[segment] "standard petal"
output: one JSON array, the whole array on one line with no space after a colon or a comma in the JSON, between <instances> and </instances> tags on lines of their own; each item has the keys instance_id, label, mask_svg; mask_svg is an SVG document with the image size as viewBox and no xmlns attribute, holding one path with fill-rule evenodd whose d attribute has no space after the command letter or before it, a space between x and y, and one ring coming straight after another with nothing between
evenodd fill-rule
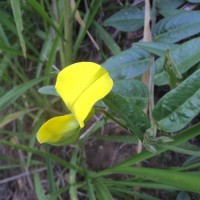
<instances>
[{"instance_id":1,"label":"standard petal","mask_svg":"<svg viewBox=\"0 0 200 200\"><path fill-rule=\"evenodd\" d=\"M104 97L109 93L113 86L113 82L107 71L104 68L97 64L92 62L80 62L71 65L62 70L58 75L55 88L67 106L76 117L81 127L85 126L84 125L84 121L93 106L96 102Z\"/></svg>"},{"instance_id":2,"label":"standard petal","mask_svg":"<svg viewBox=\"0 0 200 200\"><path fill-rule=\"evenodd\" d=\"M37 133L37 138L38 142L43 143L49 143L58 146L72 143L78 138L79 134L80 127L79 124L74 115L70 114L72 115L67 115L55 117L50 119L41 126Z\"/></svg>"}]
</instances>

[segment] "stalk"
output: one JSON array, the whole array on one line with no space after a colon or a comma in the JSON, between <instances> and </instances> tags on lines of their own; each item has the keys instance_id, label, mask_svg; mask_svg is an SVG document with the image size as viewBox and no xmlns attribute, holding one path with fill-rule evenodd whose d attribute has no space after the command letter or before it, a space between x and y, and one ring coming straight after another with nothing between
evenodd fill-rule
<instances>
[{"instance_id":1,"label":"stalk","mask_svg":"<svg viewBox=\"0 0 200 200\"><path fill-rule=\"evenodd\" d=\"M64 67L70 65L72 62L72 54L73 36L72 32L73 30L73 24L72 13L70 0L64 0L64 39L65 37L64 46L64 52L65 66L62 67Z\"/></svg>"}]
</instances>

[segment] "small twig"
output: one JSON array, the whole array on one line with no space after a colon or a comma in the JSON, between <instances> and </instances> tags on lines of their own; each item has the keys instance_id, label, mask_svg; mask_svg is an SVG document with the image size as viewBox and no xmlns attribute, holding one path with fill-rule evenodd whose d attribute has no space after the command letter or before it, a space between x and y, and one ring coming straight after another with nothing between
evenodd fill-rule
<instances>
[{"instance_id":1,"label":"small twig","mask_svg":"<svg viewBox=\"0 0 200 200\"><path fill-rule=\"evenodd\" d=\"M80 135L79 140L81 140L87 136L94 127L95 126L97 121L101 120L102 119L104 115L102 114L97 118L95 118L96 122L94 123L88 128L87 129L82 135L81 133L81 137Z\"/></svg>"},{"instance_id":2,"label":"small twig","mask_svg":"<svg viewBox=\"0 0 200 200\"><path fill-rule=\"evenodd\" d=\"M13 181L22 177L26 176L30 176L30 175L35 173L36 172L41 172L46 170L46 167L41 168L36 170L29 171L26 171L20 174L10 177L6 178L2 180L0 180L0 184L4 184L8 182Z\"/></svg>"}]
</instances>

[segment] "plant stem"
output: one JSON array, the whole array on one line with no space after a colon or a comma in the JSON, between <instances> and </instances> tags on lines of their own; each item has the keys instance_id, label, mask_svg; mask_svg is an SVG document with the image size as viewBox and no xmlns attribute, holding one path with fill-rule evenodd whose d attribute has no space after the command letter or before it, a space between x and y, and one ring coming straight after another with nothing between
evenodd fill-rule
<instances>
[{"instance_id":1,"label":"plant stem","mask_svg":"<svg viewBox=\"0 0 200 200\"><path fill-rule=\"evenodd\" d=\"M77 171L76 170L71 168L69 172L69 179L70 187L69 191L70 197L71 200L78 200L77 191L77 186L75 185L76 183L76 175ZM70 163L72 163L74 165L78 164L77 163L78 152L78 148L75 148L72 154L72 159L71 157Z\"/></svg>"},{"instance_id":2,"label":"plant stem","mask_svg":"<svg viewBox=\"0 0 200 200\"><path fill-rule=\"evenodd\" d=\"M145 73L142 78L143 81L147 86L149 88L150 96L148 108L149 109L145 111L149 113L149 118L151 123L151 127L153 128L155 135L157 130L157 129L155 121L153 118L152 113L154 105L154 85L153 81L154 71L154 57L152 54L150 57L151 63L149 68ZM150 7L150 3L149 0L145 0L145 12L144 31L144 39L143 37L144 42L151 42L153 39L152 33L154 30L156 19L156 0L153 0L152 7L152 14L150 17L150 11L151 11ZM150 20L152 22L151 29L150 26Z\"/></svg>"},{"instance_id":3,"label":"plant stem","mask_svg":"<svg viewBox=\"0 0 200 200\"><path fill-rule=\"evenodd\" d=\"M152 65L150 67L150 81L149 83L150 93L149 110L149 114L151 125L154 131L154 134L156 134L157 130L157 126L152 114L152 113L154 106L154 85L153 80L155 68L154 70L154 57L152 54L150 60L151 58ZM156 20L156 0L153 0L152 9L151 23L152 21L151 29L152 34L154 31ZM152 35L152 39L153 41L153 37Z\"/></svg>"},{"instance_id":4,"label":"plant stem","mask_svg":"<svg viewBox=\"0 0 200 200\"><path fill-rule=\"evenodd\" d=\"M103 109L99 108L96 108L95 111L100 112L102 113L113 121L121 127L126 130L127 130L127 127L115 118Z\"/></svg>"},{"instance_id":5,"label":"plant stem","mask_svg":"<svg viewBox=\"0 0 200 200\"><path fill-rule=\"evenodd\" d=\"M64 0L64 35L65 40L64 43L64 52L65 62L65 66L62 67L64 67L71 64L72 62L72 51L73 39L72 34L73 24L72 13L70 0Z\"/></svg>"}]
</instances>

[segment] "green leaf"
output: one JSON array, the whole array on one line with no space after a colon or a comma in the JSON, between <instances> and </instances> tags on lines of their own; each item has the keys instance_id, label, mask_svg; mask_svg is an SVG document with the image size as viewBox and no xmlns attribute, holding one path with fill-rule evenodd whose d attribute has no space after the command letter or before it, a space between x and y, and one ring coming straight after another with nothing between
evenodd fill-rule
<instances>
[{"instance_id":1,"label":"green leaf","mask_svg":"<svg viewBox=\"0 0 200 200\"><path fill-rule=\"evenodd\" d=\"M0 143L1 144L8 145L10 147L17 149L19 149L26 152L30 152L36 155L41 156L45 158L51 158L51 160L53 160L62 166L65 167L76 169L77 169L78 172L82 174L82 170L76 166L73 165L69 162L65 160L60 157L56 156L53 154L49 153L45 151L38 150L34 148L24 145L18 144L11 142L9 142L5 140L1 140Z\"/></svg>"},{"instance_id":2,"label":"green leaf","mask_svg":"<svg viewBox=\"0 0 200 200\"><path fill-rule=\"evenodd\" d=\"M147 117L143 111L143 110L138 107L137 105L132 102L130 103L128 100L114 92L110 92L103 100L104 102L111 110L112 111L118 114L124 121L125 125L127 128L127 130L129 130L134 134L140 139L143 139L143 136L147 128L148 129L150 127L150 123Z\"/></svg>"},{"instance_id":3,"label":"green leaf","mask_svg":"<svg viewBox=\"0 0 200 200\"><path fill-rule=\"evenodd\" d=\"M138 144L138 140L137 138L132 136L116 135L110 135L112 136L108 135L104 135L100 136L95 136L94 138L98 140L101 140L113 142L123 143L132 144Z\"/></svg>"},{"instance_id":4,"label":"green leaf","mask_svg":"<svg viewBox=\"0 0 200 200\"><path fill-rule=\"evenodd\" d=\"M59 96L59 95L56 90L54 85L50 85L46 86L39 88L38 92L42 94L50 95Z\"/></svg>"},{"instance_id":5,"label":"green leaf","mask_svg":"<svg viewBox=\"0 0 200 200\"><path fill-rule=\"evenodd\" d=\"M186 1L184 0L160 0L162 1L158 1L156 5L159 9L164 10L172 10L176 9L180 6Z\"/></svg>"},{"instance_id":6,"label":"green leaf","mask_svg":"<svg viewBox=\"0 0 200 200\"><path fill-rule=\"evenodd\" d=\"M100 25L96 22L93 22L94 27L97 32L99 36L104 42L104 43L109 49L112 53L114 55L115 55L121 52L121 50L117 43L116 43L108 32Z\"/></svg>"},{"instance_id":7,"label":"green leaf","mask_svg":"<svg viewBox=\"0 0 200 200\"><path fill-rule=\"evenodd\" d=\"M54 23L51 18L51 16L50 18L47 12L46 12L41 4L35 0L27 0L27 1L32 7L33 8L34 8L37 13L42 16L42 18L52 26L61 37L62 35L60 31L56 25Z\"/></svg>"},{"instance_id":8,"label":"green leaf","mask_svg":"<svg viewBox=\"0 0 200 200\"><path fill-rule=\"evenodd\" d=\"M76 60L77 53L80 48L81 43L83 40L86 34L94 19L102 3L102 1L98 0L92 0L89 5L87 11L84 16L84 20L85 26L84 28L80 28L78 35L76 38L75 43L73 47L73 54L74 58L72 59Z\"/></svg>"},{"instance_id":9,"label":"green leaf","mask_svg":"<svg viewBox=\"0 0 200 200\"><path fill-rule=\"evenodd\" d=\"M200 51L200 37L193 39L180 45L176 48L170 52L171 58L176 65L177 68L180 73L182 74L187 71L197 63L200 61L200 55L199 57ZM155 70L154 83L157 85L163 85L168 84L168 80L166 74L163 67L164 59L165 56L163 54L155 63Z\"/></svg>"},{"instance_id":10,"label":"green leaf","mask_svg":"<svg viewBox=\"0 0 200 200\"><path fill-rule=\"evenodd\" d=\"M10 45L9 41L8 36L5 32L4 27L3 29L2 24L0 24L0 33L1 43L5 44L6 46L10 46Z\"/></svg>"},{"instance_id":11,"label":"green leaf","mask_svg":"<svg viewBox=\"0 0 200 200\"><path fill-rule=\"evenodd\" d=\"M20 51L15 49L16 48L5 46L5 45L0 43L0 51L3 51L3 53L13 54L15 56L25 56L22 54L24 53ZM31 56L33 55L27 54L26 53L26 58L29 58L30 59L38 62L38 58L37 60L36 57Z\"/></svg>"},{"instance_id":12,"label":"green leaf","mask_svg":"<svg viewBox=\"0 0 200 200\"><path fill-rule=\"evenodd\" d=\"M130 103L132 102L136 104L141 108L144 109L146 106L148 102L149 94L148 89L140 80L126 79L120 79L122 80L117 80L114 82L114 86L112 90L116 93L117 93L127 99Z\"/></svg>"},{"instance_id":13,"label":"green leaf","mask_svg":"<svg viewBox=\"0 0 200 200\"><path fill-rule=\"evenodd\" d=\"M88 193L89 199L90 200L96 200L94 188L94 184L93 186L92 181L88 176L87 174L85 178L86 180L86 185Z\"/></svg>"},{"instance_id":14,"label":"green leaf","mask_svg":"<svg viewBox=\"0 0 200 200\"><path fill-rule=\"evenodd\" d=\"M162 9L164 10L160 10L159 12L162 16L167 17L174 16L180 14L184 13L182 12L187 12L189 11L178 9L171 9L173 10L166 9Z\"/></svg>"},{"instance_id":15,"label":"green leaf","mask_svg":"<svg viewBox=\"0 0 200 200\"><path fill-rule=\"evenodd\" d=\"M135 180L134 182L132 178L128 178L130 179L122 180L123 181L117 180L112 180L104 179L104 182L110 186L123 187L121 186L130 187L138 187L142 188L151 189L162 190L160 189L169 190L176 190L178 189L164 184L150 182L148 181L141 181L141 180L137 182Z\"/></svg>"},{"instance_id":16,"label":"green leaf","mask_svg":"<svg viewBox=\"0 0 200 200\"><path fill-rule=\"evenodd\" d=\"M187 0L188 2L195 3L200 3L200 0Z\"/></svg>"},{"instance_id":17,"label":"green leaf","mask_svg":"<svg viewBox=\"0 0 200 200\"><path fill-rule=\"evenodd\" d=\"M172 132L177 131L185 127L195 116L199 114L200 110L200 89L199 85L200 81L200 69L199 69L174 89L169 92L161 98L159 102L155 105L153 112L154 119L156 120L159 127L163 130L167 132Z\"/></svg>"},{"instance_id":18,"label":"green leaf","mask_svg":"<svg viewBox=\"0 0 200 200\"><path fill-rule=\"evenodd\" d=\"M10 3L11 1L11 5L14 16L15 22L17 29L17 31L19 38L20 43L24 57L26 57L26 48L24 39L22 34L23 28L22 16L20 6L20 1L18 0L11 0Z\"/></svg>"},{"instance_id":19,"label":"green leaf","mask_svg":"<svg viewBox=\"0 0 200 200\"><path fill-rule=\"evenodd\" d=\"M167 148L172 151L183 154L187 155L200 157L200 153L198 149L198 151L191 150L186 147L172 147L168 145L167 144ZM183 146L182 144L181 146Z\"/></svg>"},{"instance_id":20,"label":"green leaf","mask_svg":"<svg viewBox=\"0 0 200 200\"><path fill-rule=\"evenodd\" d=\"M42 71L44 63L49 56L49 54L53 47L53 45L54 39L52 42L52 37L51 32L52 34L52 29L50 28L48 32L45 36L44 39L40 52L39 59L43 62L39 62L36 67L37 71L36 72L36 78L40 77L42 75Z\"/></svg>"},{"instance_id":21,"label":"green leaf","mask_svg":"<svg viewBox=\"0 0 200 200\"><path fill-rule=\"evenodd\" d=\"M102 179L97 179L96 181L95 179L94 186L95 184L95 189L97 196L99 200L105 200L103 199L108 200L113 200L113 198L108 188L107 187L103 182L103 181L100 180Z\"/></svg>"},{"instance_id":22,"label":"green leaf","mask_svg":"<svg viewBox=\"0 0 200 200\"><path fill-rule=\"evenodd\" d=\"M4 28L5 26L10 32L11 33L15 33L13 34L17 35L16 26L13 22L13 17L11 17L8 13L8 12L3 11L5 10L0 9L0 21Z\"/></svg>"},{"instance_id":23,"label":"green leaf","mask_svg":"<svg viewBox=\"0 0 200 200\"><path fill-rule=\"evenodd\" d=\"M121 10L110 17L104 21L104 25L107 26L111 26L121 31L125 31L127 32L131 31L135 31L143 27L144 21L144 11L141 10L135 7L131 8L128 8Z\"/></svg>"},{"instance_id":24,"label":"green leaf","mask_svg":"<svg viewBox=\"0 0 200 200\"><path fill-rule=\"evenodd\" d=\"M8 114L1 117L0 118L0 129L3 128L3 127L16 119L20 118L21 117L27 113L31 111L29 110L21 110L21 111L13 113Z\"/></svg>"},{"instance_id":25,"label":"green leaf","mask_svg":"<svg viewBox=\"0 0 200 200\"><path fill-rule=\"evenodd\" d=\"M78 199L77 189L76 182L77 170L73 169L70 169L69 174L69 181L70 187L69 189L70 199L74 199L74 200ZM75 148L73 152L72 151L72 155L71 158L70 163L74 165L77 165L78 155L78 149Z\"/></svg>"},{"instance_id":26,"label":"green leaf","mask_svg":"<svg viewBox=\"0 0 200 200\"><path fill-rule=\"evenodd\" d=\"M38 171L37 173L36 171L34 174L34 181L35 189L38 200L46 200L47 198L45 195L42 185L39 175Z\"/></svg>"},{"instance_id":27,"label":"green leaf","mask_svg":"<svg viewBox=\"0 0 200 200\"><path fill-rule=\"evenodd\" d=\"M174 44L167 43L155 42L140 42L136 43L133 43L134 46L137 46L145 50L158 56L161 56L165 54L167 49L171 50L170 51L175 49L178 45Z\"/></svg>"},{"instance_id":28,"label":"green leaf","mask_svg":"<svg viewBox=\"0 0 200 200\"><path fill-rule=\"evenodd\" d=\"M182 190L193 192L200 193L200 176L193 175L183 172L178 172L174 170L159 169L136 167L132 167L118 168L120 167L112 169L113 174L114 173L117 173L130 174L138 176L146 180L150 180L161 183L171 186L176 187Z\"/></svg>"},{"instance_id":29,"label":"green leaf","mask_svg":"<svg viewBox=\"0 0 200 200\"><path fill-rule=\"evenodd\" d=\"M159 199L147 194L143 192L141 193L142 192L133 191L133 190L129 188L119 187L114 186L111 188L110 189L113 193L115 192L118 197L122 196L122 194L124 194L123 199L126 199L127 200L130 195L131 199L130 197L131 200L137 198L141 200L159 200Z\"/></svg>"},{"instance_id":30,"label":"green leaf","mask_svg":"<svg viewBox=\"0 0 200 200\"><path fill-rule=\"evenodd\" d=\"M148 59L149 53L148 53L144 50L137 48L130 48L116 55L109 58L106 62L102 64L109 72L111 76L114 80L117 79L127 79L132 78L138 76L142 74L146 71L150 64L150 60Z\"/></svg>"},{"instance_id":31,"label":"green leaf","mask_svg":"<svg viewBox=\"0 0 200 200\"><path fill-rule=\"evenodd\" d=\"M48 55L48 59L45 66L45 75L47 75L51 74L52 70L53 63L54 63L57 52L58 46L59 48L59 43L61 39L60 36L60 32L62 29L64 21L64 19L63 17L60 21L60 23L58 27L58 32L56 34L52 44L51 47L50 51ZM44 82L45 85L49 85L50 80L48 79L47 78Z\"/></svg>"},{"instance_id":32,"label":"green leaf","mask_svg":"<svg viewBox=\"0 0 200 200\"><path fill-rule=\"evenodd\" d=\"M155 154L149 151L145 150L144 150L140 153L136 155L134 155L130 158L116 165L106 169L102 171L97 173L95 177L96 178L100 176L105 176L111 174L112 174L112 170L118 168L126 168L127 166L131 166L136 165L140 162L144 161L155 156L164 152L168 150L168 148L167 146L175 147L186 142L191 139L198 136L199 134L200 127L200 123L199 123L195 125L182 131L178 134L177 134L173 137L173 141L168 145L160 146L157 147L157 154Z\"/></svg>"},{"instance_id":33,"label":"green leaf","mask_svg":"<svg viewBox=\"0 0 200 200\"><path fill-rule=\"evenodd\" d=\"M174 15L170 17L165 18L159 21L156 26L155 31L155 41L159 41L164 42L174 43L186 38L194 35L200 32L200 25L199 27L200 19L200 11L192 11L188 12L184 12L180 14Z\"/></svg>"},{"instance_id":34,"label":"green leaf","mask_svg":"<svg viewBox=\"0 0 200 200\"><path fill-rule=\"evenodd\" d=\"M41 77L43 78L34 79L32 80L17 86L12 89L5 94L1 97L0 98L0 110L4 109L5 108L11 104L17 99L25 92L29 89L33 87L35 85L47 78L48 77Z\"/></svg>"},{"instance_id":35,"label":"green leaf","mask_svg":"<svg viewBox=\"0 0 200 200\"><path fill-rule=\"evenodd\" d=\"M176 200L191 200L190 195L186 192L182 191L180 192L179 192L176 198Z\"/></svg>"}]
</instances>

